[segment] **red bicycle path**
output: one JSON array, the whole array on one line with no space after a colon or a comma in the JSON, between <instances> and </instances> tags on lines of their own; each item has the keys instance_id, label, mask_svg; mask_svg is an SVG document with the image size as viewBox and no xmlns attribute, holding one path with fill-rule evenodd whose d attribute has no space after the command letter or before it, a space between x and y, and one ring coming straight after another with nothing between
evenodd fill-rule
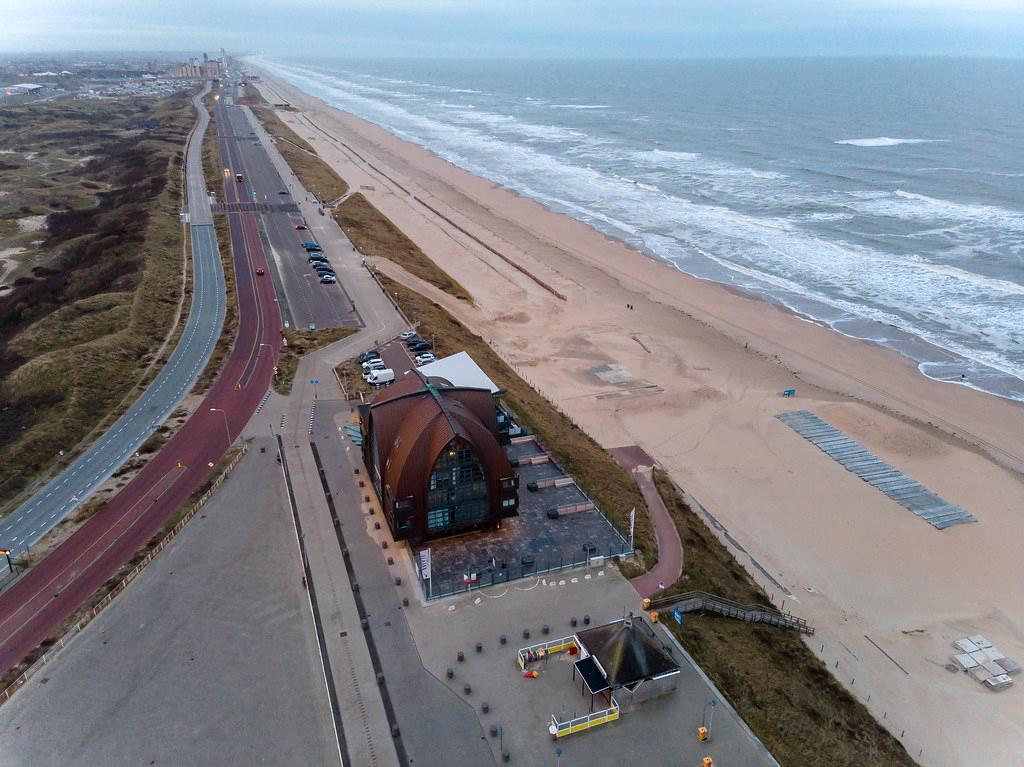
<instances>
[{"instance_id":1,"label":"red bicycle path","mask_svg":"<svg viewBox=\"0 0 1024 767\"><path fill-rule=\"evenodd\" d=\"M49 636L145 545L177 508L181 507L229 447L224 417L233 442L250 418L270 385L281 343L281 320L272 282L255 276L256 268L268 268L254 213L236 212L229 215L239 321L235 344L223 370L195 413L126 487L46 558L0 596L0 675L16 665ZM230 163L235 157L231 140L219 132L222 156ZM237 202L241 192L232 180L224 181L225 200ZM218 119L218 131L231 130L227 120Z\"/></svg>"}]
</instances>

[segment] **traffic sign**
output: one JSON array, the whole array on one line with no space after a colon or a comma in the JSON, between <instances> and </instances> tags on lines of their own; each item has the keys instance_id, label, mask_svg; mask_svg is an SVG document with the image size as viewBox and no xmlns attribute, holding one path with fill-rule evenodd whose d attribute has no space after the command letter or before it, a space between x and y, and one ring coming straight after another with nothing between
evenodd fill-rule
<instances>
[{"instance_id":1,"label":"traffic sign","mask_svg":"<svg viewBox=\"0 0 1024 767\"><path fill-rule=\"evenodd\" d=\"M314 385L318 385L320 383L319 379L314 378L309 380L310 384Z\"/></svg>"}]
</instances>

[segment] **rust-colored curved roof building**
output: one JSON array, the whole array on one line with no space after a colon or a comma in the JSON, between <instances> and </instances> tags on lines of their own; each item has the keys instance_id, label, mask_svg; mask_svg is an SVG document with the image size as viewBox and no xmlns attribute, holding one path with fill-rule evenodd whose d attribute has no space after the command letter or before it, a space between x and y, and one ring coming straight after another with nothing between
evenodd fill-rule
<instances>
[{"instance_id":1,"label":"rust-colored curved roof building","mask_svg":"<svg viewBox=\"0 0 1024 767\"><path fill-rule=\"evenodd\" d=\"M426 378L416 374L402 379L377 394L362 414L363 457L394 538L420 540L497 525L503 518L518 514L518 479L498 440L499 430L494 400L490 390L455 386L440 378Z\"/></svg>"}]
</instances>

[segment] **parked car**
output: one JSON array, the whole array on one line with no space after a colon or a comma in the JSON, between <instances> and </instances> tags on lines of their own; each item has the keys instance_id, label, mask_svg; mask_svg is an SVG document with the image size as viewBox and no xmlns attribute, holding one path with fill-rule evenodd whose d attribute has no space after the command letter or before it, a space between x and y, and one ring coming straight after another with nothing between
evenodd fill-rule
<instances>
[{"instance_id":1,"label":"parked car","mask_svg":"<svg viewBox=\"0 0 1024 767\"><path fill-rule=\"evenodd\" d=\"M307 241L302 243L302 246L308 251L318 251L322 250L321 246L317 243L313 241Z\"/></svg>"},{"instance_id":2,"label":"parked car","mask_svg":"<svg viewBox=\"0 0 1024 767\"><path fill-rule=\"evenodd\" d=\"M379 358L373 358L375 359L368 360L362 363L362 369L365 371L376 369L383 369L388 366Z\"/></svg>"},{"instance_id":3,"label":"parked car","mask_svg":"<svg viewBox=\"0 0 1024 767\"><path fill-rule=\"evenodd\" d=\"M416 332L412 330L408 330L401 332L399 337L404 341L417 337Z\"/></svg>"},{"instance_id":4,"label":"parked car","mask_svg":"<svg viewBox=\"0 0 1024 767\"><path fill-rule=\"evenodd\" d=\"M425 364L436 361L435 355L431 352L422 352L424 353L417 354L414 361L417 366L421 366Z\"/></svg>"},{"instance_id":5,"label":"parked car","mask_svg":"<svg viewBox=\"0 0 1024 767\"><path fill-rule=\"evenodd\" d=\"M366 379L368 383L375 386L382 385L387 385L395 381L395 375L393 369L384 369L382 370L375 370L370 372Z\"/></svg>"},{"instance_id":6,"label":"parked car","mask_svg":"<svg viewBox=\"0 0 1024 767\"><path fill-rule=\"evenodd\" d=\"M362 363L367 361L371 359L379 359L381 356L379 352L375 350L369 350L360 354L358 358L359 362Z\"/></svg>"},{"instance_id":7,"label":"parked car","mask_svg":"<svg viewBox=\"0 0 1024 767\"><path fill-rule=\"evenodd\" d=\"M313 254L307 259L309 263L319 262L326 263L328 262L327 258L321 254Z\"/></svg>"},{"instance_id":8,"label":"parked car","mask_svg":"<svg viewBox=\"0 0 1024 767\"><path fill-rule=\"evenodd\" d=\"M431 342L422 339L408 347L410 352L415 353L420 353L430 351L432 350L432 346Z\"/></svg>"},{"instance_id":9,"label":"parked car","mask_svg":"<svg viewBox=\"0 0 1024 767\"><path fill-rule=\"evenodd\" d=\"M285 190L279 190L278 194L281 195L286 195L289 193Z\"/></svg>"},{"instance_id":10,"label":"parked car","mask_svg":"<svg viewBox=\"0 0 1024 767\"><path fill-rule=\"evenodd\" d=\"M334 276L329 274L321 275L320 282L323 284L335 284L337 281Z\"/></svg>"}]
</instances>

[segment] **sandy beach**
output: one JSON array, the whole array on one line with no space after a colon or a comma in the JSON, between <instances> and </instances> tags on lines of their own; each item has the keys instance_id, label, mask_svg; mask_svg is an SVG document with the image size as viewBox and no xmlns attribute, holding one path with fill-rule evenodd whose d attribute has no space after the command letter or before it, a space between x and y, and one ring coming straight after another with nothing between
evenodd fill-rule
<instances>
[{"instance_id":1,"label":"sandy beach","mask_svg":"<svg viewBox=\"0 0 1024 767\"><path fill-rule=\"evenodd\" d=\"M379 268L428 295L489 341L520 372L607 448L636 444L652 455L750 554L739 559L776 600L817 626L808 644L924 765L1018 765L1024 762L1024 677L1004 693L990 693L964 674L947 671L954 638L980 632L1010 656L1024 663L1024 565L1021 561L1020 525L1024 496L1024 405L962 387L928 380L907 357L842 335L774 306L682 273L576 221L467 172L375 126L267 76L258 86L270 101L293 106L277 113L329 163L473 295L473 306L442 293L382 260ZM791 409L809 409L946 500L964 506L979 522L938 531L837 464L773 416ZM797 388L794 400L780 394Z\"/></svg>"}]
</instances>

